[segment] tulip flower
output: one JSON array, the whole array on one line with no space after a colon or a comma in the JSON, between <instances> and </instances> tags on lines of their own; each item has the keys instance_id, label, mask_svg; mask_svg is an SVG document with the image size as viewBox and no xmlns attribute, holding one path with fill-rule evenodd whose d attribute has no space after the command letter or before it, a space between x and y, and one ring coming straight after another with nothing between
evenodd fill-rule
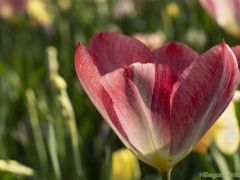
<instances>
[{"instance_id":1,"label":"tulip flower","mask_svg":"<svg viewBox=\"0 0 240 180\"><path fill-rule=\"evenodd\" d=\"M118 33L110 32L95 34L89 42L87 49L79 42L75 54L75 68L79 79L85 91L95 106L103 117L129 150L144 162L156 168L162 173L163 179L169 179L171 169L191 151L206 132L223 112L230 102L237 87L240 80L240 75L236 58L230 48L223 42L200 55L183 43L171 42L151 52L144 44L133 38Z\"/></svg>"},{"instance_id":2,"label":"tulip flower","mask_svg":"<svg viewBox=\"0 0 240 180\"><path fill-rule=\"evenodd\" d=\"M199 1L202 6L219 25L229 33L235 36L240 38L240 0L199 0Z\"/></svg>"},{"instance_id":3,"label":"tulip flower","mask_svg":"<svg viewBox=\"0 0 240 180\"><path fill-rule=\"evenodd\" d=\"M27 12L31 18L34 25L40 25L41 29L45 32L46 35L50 37L51 36L54 34L53 24L54 18L53 12L51 9L51 8L50 4L46 3L49 1L39 0L30 0L28 3L27 8Z\"/></svg>"},{"instance_id":4,"label":"tulip flower","mask_svg":"<svg viewBox=\"0 0 240 180\"><path fill-rule=\"evenodd\" d=\"M214 133L214 138L213 136L216 145L222 153L230 155L231 154L232 154L237 151L237 150L239 146L239 142L240 138L238 121L236 116L233 102L231 102L228 107L220 117L218 121L216 123L216 129Z\"/></svg>"},{"instance_id":5,"label":"tulip flower","mask_svg":"<svg viewBox=\"0 0 240 180\"><path fill-rule=\"evenodd\" d=\"M112 156L112 160L111 165L112 166L111 171L111 180L139 180L141 175L140 167L137 159L136 158L128 149L124 148L113 152Z\"/></svg>"}]
</instances>

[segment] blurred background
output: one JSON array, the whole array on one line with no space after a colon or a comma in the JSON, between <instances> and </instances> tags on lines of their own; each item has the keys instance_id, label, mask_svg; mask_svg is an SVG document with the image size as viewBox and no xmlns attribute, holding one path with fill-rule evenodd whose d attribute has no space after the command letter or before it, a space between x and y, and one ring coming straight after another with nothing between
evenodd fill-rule
<instances>
[{"instance_id":1,"label":"blurred background","mask_svg":"<svg viewBox=\"0 0 240 180\"><path fill-rule=\"evenodd\" d=\"M82 88L77 77L74 66L74 55L76 46L79 40L86 47L93 34L103 31L116 31L138 39L147 45L151 50L161 46L165 43L173 40L185 43L200 54L204 52L213 46L219 44L223 38L230 47L240 45L240 39L227 33L207 14L197 0L184 0L180 1L166 0L32 0L0 0L0 180L7 180L93 180L97 179L102 180L161 180L160 173L155 169L135 159L127 150L115 134L108 126L92 104ZM199 172L207 172L214 173L239 172L239 177L225 178L226 179L240 179L239 121L239 103L235 102L230 114L225 116L225 125L220 124L218 132L226 131L219 143L215 143L214 138L207 137L200 148L191 153L172 169L172 179L200 180ZM226 125L226 121L234 117L232 121ZM234 146L233 150L227 151L230 146ZM217 144L223 145L222 149ZM235 132L229 136L229 132Z\"/></svg>"}]
</instances>

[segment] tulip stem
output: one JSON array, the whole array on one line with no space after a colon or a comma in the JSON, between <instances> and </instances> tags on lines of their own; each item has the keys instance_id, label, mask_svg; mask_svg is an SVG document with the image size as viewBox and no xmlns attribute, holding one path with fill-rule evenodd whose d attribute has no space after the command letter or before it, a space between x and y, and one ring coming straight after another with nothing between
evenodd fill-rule
<instances>
[{"instance_id":1,"label":"tulip stem","mask_svg":"<svg viewBox=\"0 0 240 180\"><path fill-rule=\"evenodd\" d=\"M162 177L162 180L170 180L170 177L171 171L167 171L169 172L163 172L161 173Z\"/></svg>"}]
</instances>

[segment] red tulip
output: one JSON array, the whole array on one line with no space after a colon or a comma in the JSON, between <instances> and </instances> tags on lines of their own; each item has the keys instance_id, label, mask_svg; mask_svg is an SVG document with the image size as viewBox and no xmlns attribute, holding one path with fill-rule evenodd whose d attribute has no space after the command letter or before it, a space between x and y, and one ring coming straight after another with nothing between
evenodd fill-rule
<instances>
[{"instance_id":1,"label":"red tulip","mask_svg":"<svg viewBox=\"0 0 240 180\"><path fill-rule=\"evenodd\" d=\"M83 87L91 100L100 113L123 142L139 159L153 166L162 172L166 172L171 170L173 166L186 156L195 146L201 138L218 118L229 104L238 85L240 77L237 61L231 49L226 45L224 41L201 55L199 55L185 44L174 42L169 43L162 47L151 52L147 47L137 40L117 33L109 32L94 35L90 41L87 49L79 43L76 50L75 59L75 66L78 77Z\"/></svg>"},{"instance_id":2,"label":"red tulip","mask_svg":"<svg viewBox=\"0 0 240 180\"><path fill-rule=\"evenodd\" d=\"M199 0L199 1L202 6L218 24L228 32L231 34L236 36L240 38L240 0Z\"/></svg>"}]
</instances>

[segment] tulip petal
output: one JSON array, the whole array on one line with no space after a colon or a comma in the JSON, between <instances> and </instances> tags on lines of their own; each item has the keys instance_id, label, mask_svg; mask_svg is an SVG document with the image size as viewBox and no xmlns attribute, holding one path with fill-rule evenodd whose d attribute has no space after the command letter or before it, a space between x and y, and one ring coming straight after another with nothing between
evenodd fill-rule
<instances>
[{"instance_id":1,"label":"tulip petal","mask_svg":"<svg viewBox=\"0 0 240 180\"><path fill-rule=\"evenodd\" d=\"M205 10L209 13L212 18L216 19L217 17L216 18L217 13L216 15L216 10L214 5L214 1L208 0L199 0L199 1L201 4L204 9L205 7Z\"/></svg>"},{"instance_id":2,"label":"tulip petal","mask_svg":"<svg viewBox=\"0 0 240 180\"><path fill-rule=\"evenodd\" d=\"M218 24L228 32L233 35L240 37L240 32L239 34L240 26L239 20L240 18L240 13L239 9L240 5L240 1L238 0L220 0L222 1L216 0L199 0L199 1L202 6Z\"/></svg>"},{"instance_id":3,"label":"tulip petal","mask_svg":"<svg viewBox=\"0 0 240 180\"><path fill-rule=\"evenodd\" d=\"M196 52L186 45L182 43L175 42L172 42L168 43L162 47L153 51L153 53L155 56L158 63L162 64L166 64L170 66L177 74L178 75L180 75L193 61L199 57L199 56Z\"/></svg>"},{"instance_id":4,"label":"tulip petal","mask_svg":"<svg viewBox=\"0 0 240 180\"><path fill-rule=\"evenodd\" d=\"M182 157L186 156L189 152L212 125L215 121L223 112L231 100L240 78L239 71L236 59L230 48L223 42L221 44L214 47L202 55L187 68L181 75L178 82L174 85L171 100L172 104L171 113L171 137L172 137L170 154L174 162L178 162Z\"/></svg>"},{"instance_id":5,"label":"tulip petal","mask_svg":"<svg viewBox=\"0 0 240 180\"><path fill-rule=\"evenodd\" d=\"M155 63L155 58L149 49L142 43L134 38L129 37L118 33L112 32L103 32L105 33L100 33L93 36L90 41L88 47L88 51L91 56L95 59L95 63L101 75L104 75L115 70L119 68L123 68L124 66L128 66L136 62L143 63Z\"/></svg>"},{"instance_id":6,"label":"tulip petal","mask_svg":"<svg viewBox=\"0 0 240 180\"><path fill-rule=\"evenodd\" d=\"M103 117L108 123L109 125L129 149L132 149L133 153L138 153L140 152L136 152L135 148L127 141L127 137L122 133L122 134L119 133L110 119L106 111L102 101L102 86L100 83L100 79L101 77L97 67L94 65L96 64L95 60L91 57L87 51L84 46L83 47L79 41L76 51L75 56L75 66L78 77L85 91L97 109Z\"/></svg>"},{"instance_id":7,"label":"tulip petal","mask_svg":"<svg viewBox=\"0 0 240 180\"><path fill-rule=\"evenodd\" d=\"M240 45L239 45L231 48L233 52L234 53L236 58L238 62L238 66L240 70Z\"/></svg>"},{"instance_id":8,"label":"tulip petal","mask_svg":"<svg viewBox=\"0 0 240 180\"><path fill-rule=\"evenodd\" d=\"M138 157L142 157L140 159L145 162L148 162L149 160L145 155L140 152L129 140L128 136L123 128L122 124L121 124L114 108L114 105L112 100L107 91L103 88L102 91L102 96L104 105L109 117L111 118L110 122L108 122L118 136L129 150L131 150L133 154L134 154Z\"/></svg>"},{"instance_id":9,"label":"tulip petal","mask_svg":"<svg viewBox=\"0 0 240 180\"><path fill-rule=\"evenodd\" d=\"M221 25L229 25L237 23L239 26L240 11L239 13L240 1L238 0L230 0L232 1L226 0L221 0L223 1L215 0L199 0L199 1L205 10ZM222 12L227 12L223 14Z\"/></svg>"},{"instance_id":10,"label":"tulip petal","mask_svg":"<svg viewBox=\"0 0 240 180\"><path fill-rule=\"evenodd\" d=\"M99 72L95 64L94 60L89 54L83 45L79 42L76 50L75 57L75 66L78 77L84 89L90 98L93 103L100 112L103 112L104 107L101 101L101 94L98 92L101 92L101 88L100 79L101 77Z\"/></svg>"},{"instance_id":11,"label":"tulip petal","mask_svg":"<svg viewBox=\"0 0 240 180\"><path fill-rule=\"evenodd\" d=\"M106 99L103 96L103 101L108 114L116 114L115 118L110 118L123 136L125 132L128 136L128 141L146 157L140 157L147 163L159 168L163 163L166 167L167 165L171 137L170 134L170 100L173 84L177 81L177 76L173 70L166 65L146 64L136 63L123 69L119 69L102 77L101 82L104 88L108 93L112 100L114 109L109 110L107 106L111 103L105 102ZM162 171L165 167L161 167Z\"/></svg>"}]
</instances>

